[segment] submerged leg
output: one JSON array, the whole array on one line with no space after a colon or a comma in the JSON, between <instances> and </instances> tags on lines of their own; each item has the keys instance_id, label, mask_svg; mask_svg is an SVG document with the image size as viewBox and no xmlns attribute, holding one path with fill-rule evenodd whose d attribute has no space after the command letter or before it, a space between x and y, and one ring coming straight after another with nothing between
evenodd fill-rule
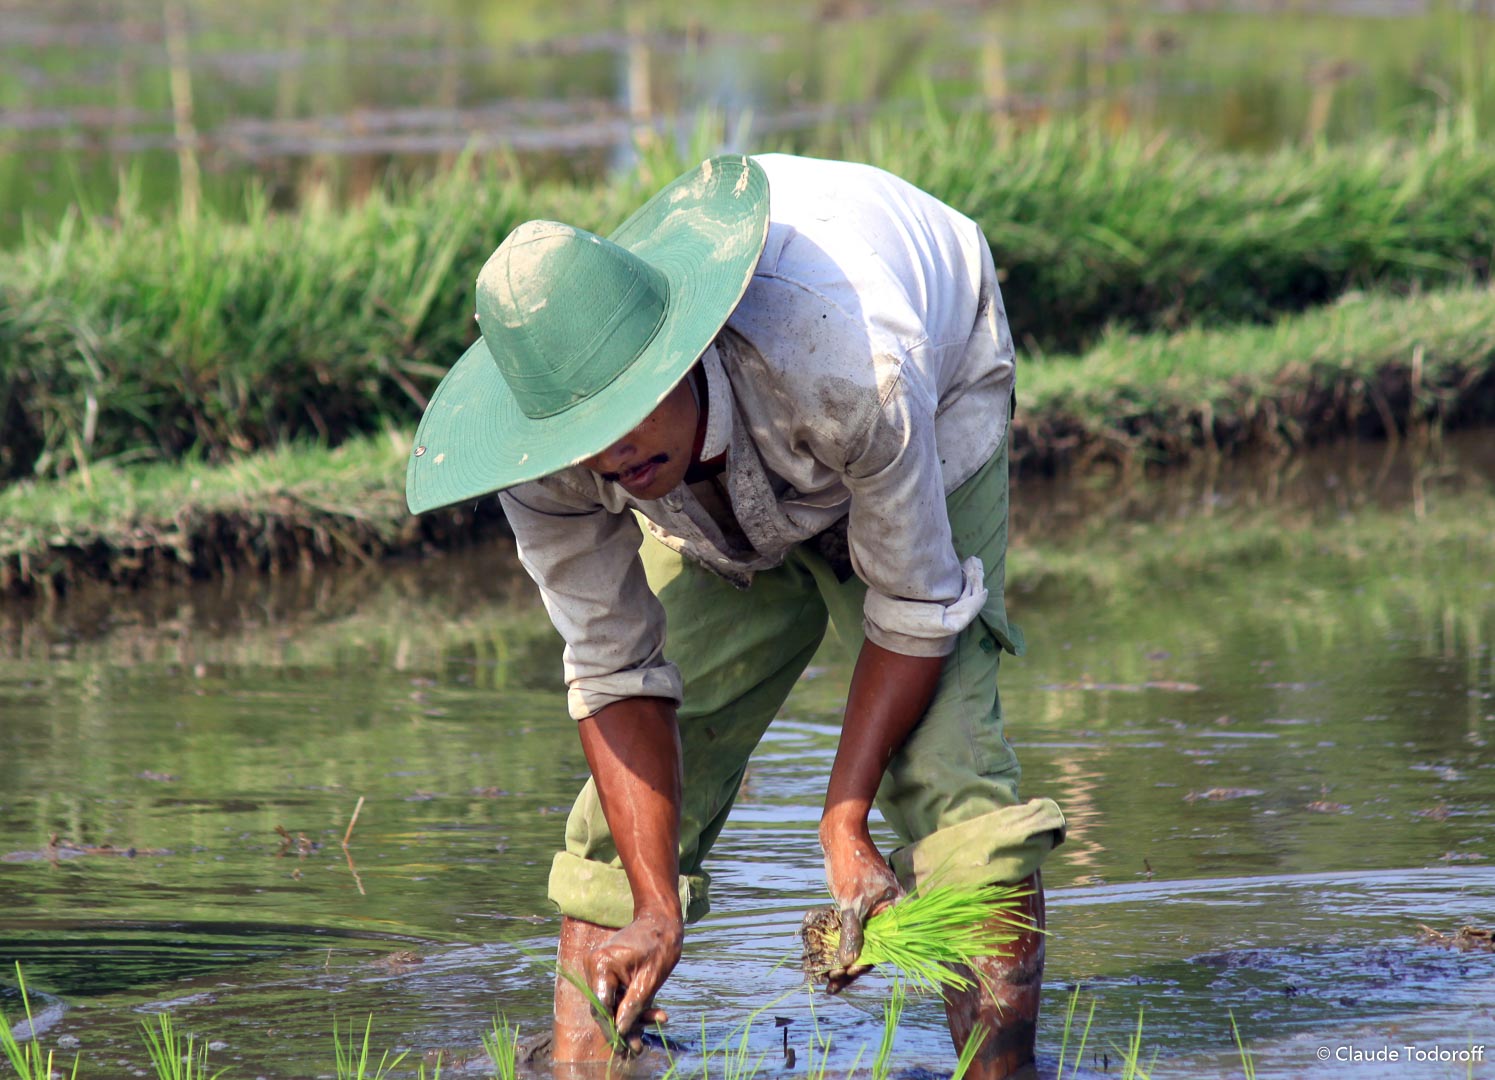
<instances>
[{"instance_id":1,"label":"submerged leg","mask_svg":"<svg viewBox=\"0 0 1495 1080\"><path fill-rule=\"evenodd\" d=\"M552 1060L559 1063L582 1063L608 1060L613 1054L607 1035L597 1021L588 996L559 973L564 971L585 979L585 961L589 953L605 943L617 930L570 917L562 917L557 959L558 971L555 982L553 1018Z\"/></svg>"},{"instance_id":2,"label":"submerged leg","mask_svg":"<svg viewBox=\"0 0 1495 1080\"><path fill-rule=\"evenodd\" d=\"M1034 1046L1044 962L1045 910L1040 871L1036 871L1020 884L1033 890L1021 900L1017 916L1036 928L1021 932L1016 940L1004 948L1005 955L994 955L973 961L973 986L965 991L948 990L945 994L946 1015L956 1052L960 1052L977 1029L985 1029L985 1039L968 1072L969 1080L996 1080L1036 1077Z\"/></svg>"}]
</instances>

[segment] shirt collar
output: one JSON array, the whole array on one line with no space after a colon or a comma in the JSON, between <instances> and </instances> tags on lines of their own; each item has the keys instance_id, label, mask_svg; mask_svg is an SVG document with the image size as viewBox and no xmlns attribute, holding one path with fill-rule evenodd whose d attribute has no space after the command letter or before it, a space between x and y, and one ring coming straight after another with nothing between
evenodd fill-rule
<instances>
[{"instance_id":1,"label":"shirt collar","mask_svg":"<svg viewBox=\"0 0 1495 1080\"><path fill-rule=\"evenodd\" d=\"M714 342L702 354L700 361L706 377L708 421L700 456L702 461L710 460L724 453L728 448L732 431L733 400L729 383L716 346Z\"/></svg>"}]
</instances>

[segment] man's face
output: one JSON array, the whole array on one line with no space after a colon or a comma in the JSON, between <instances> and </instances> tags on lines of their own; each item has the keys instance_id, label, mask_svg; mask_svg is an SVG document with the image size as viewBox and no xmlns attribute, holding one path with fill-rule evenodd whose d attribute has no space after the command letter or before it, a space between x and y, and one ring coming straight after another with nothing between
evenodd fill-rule
<instances>
[{"instance_id":1,"label":"man's face","mask_svg":"<svg viewBox=\"0 0 1495 1080\"><path fill-rule=\"evenodd\" d=\"M691 463L699 411L688 377L683 379L639 425L601 453L583 460L581 464L599 474L607 481L619 483L631 496L643 500L658 499L679 485Z\"/></svg>"}]
</instances>

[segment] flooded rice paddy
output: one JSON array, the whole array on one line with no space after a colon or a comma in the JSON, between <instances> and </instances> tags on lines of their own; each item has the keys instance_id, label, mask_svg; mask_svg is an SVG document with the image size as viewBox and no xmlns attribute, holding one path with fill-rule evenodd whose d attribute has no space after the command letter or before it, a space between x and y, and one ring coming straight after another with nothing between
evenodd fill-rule
<instances>
[{"instance_id":1,"label":"flooded rice paddy","mask_svg":"<svg viewBox=\"0 0 1495 1080\"><path fill-rule=\"evenodd\" d=\"M1429 448L1342 447L1306 459L1147 478L1018 482L1011 607L1032 648L1004 669L1003 694L1029 791L1058 798L1074 830L1047 869L1052 937L1041 1050L1054 1061L1070 995L1096 1007L1086 1064L1113 1075L1140 1010L1154 1077L1239 1076L1232 1014L1262 1077L1456 1077L1495 1075L1489 1062L1408 1061L1406 1047L1453 1052L1495 1043L1495 954L1437 948L1421 936L1495 924L1495 441L1482 431ZM445 1052L444 1074L484 1075L480 1036L499 1009L529 1034L547 1026L549 970L558 921L544 897L550 857L586 767L560 692L558 643L510 552L502 545L357 574L227 581L191 590L77 599L61 610L7 606L0 627L0 982L18 959L37 991L43 1040L83 1055L82 1076L127 1076L148 1068L139 1022L163 1009L215 1047L211 1060L237 1078L331 1075L333 1025L374 1017L373 1046ZM766 1006L750 1038L767 1074L802 1073L813 1028L830 1037L834 1075L877 1049L886 984L872 976L842 1000L810 999L792 966L800 913L824 900L815 826L849 668L844 650L829 640L764 741L712 861L714 911L689 933L685 957L663 996L684 1069ZM894 1071L947 1073L952 1063L936 1002L915 1000L897 1037ZM785 1065L781 1017L799 1063ZM16 1015L14 992L0 990L0 1010ZM1389 1046L1400 1061L1368 1059Z\"/></svg>"},{"instance_id":2,"label":"flooded rice paddy","mask_svg":"<svg viewBox=\"0 0 1495 1080\"><path fill-rule=\"evenodd\" d=\"M532 0L305 4L279 0L224 4L200 0L0 0L0 241L18 237L23 219L47 228L78 202L100 215L113 215L120 181L151 211L174 208L185 192L236 214L249 187L263 188L278 205L358 197L390 172L426 177L466 150L520 164L528 173L596 176L631 162L641 139L687 139L703 109L719 117L735 149L811 141L826 151L873 117L920 125L929 96L955 111L991 111L1021 121L1090 114L1112 129L1194 132L1210 145L1252 150L1416 127L1436 110L1468 105L1487 122L1495 102L1495 4L1490 0L1011 0L997 5L943 0L898 5L869 0L670 3L587 0L557 6Z\"/></svg>"}]
</instances>

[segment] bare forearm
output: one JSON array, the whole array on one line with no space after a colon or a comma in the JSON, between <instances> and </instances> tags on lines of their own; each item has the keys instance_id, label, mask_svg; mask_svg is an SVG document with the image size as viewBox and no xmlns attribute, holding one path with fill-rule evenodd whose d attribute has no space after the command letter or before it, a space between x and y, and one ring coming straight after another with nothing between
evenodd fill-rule
<instances>
[{"instance_id":1,"label":"bare forearm","mask_svg":"<svg viewBox=\"0 0 1495 1080\"><path fill-rule=\"evenodd\" d=\"M943 665L943 657L913 657L895 653L866 640L860 652L850 686L842 731L828 786L821 830L823 841L828 833L840 830L864 831L876 791L892 756L918 724L934 693Z\"/></svg>"},{"instance_id":2,"label":"bare forearm","mask_svg":"<svg viewBox=\"0 0 1495 1080\"><path fill-rule=\"evenodd\" d=\"M608 706L579 723L579 733L612 836L632 890L636 917L648 912L681 922L683 918L678 894L678 848L682 778L679 734L673 702L659 698L630 698Z\"/></svg>"},{"instance_id":3,"label":"bare forearm","mask_svg":"<svg viewBox=\"0 0 1495 1080\"><path fill-rule=\"evenodd\" d=\"M842 732L827 791L826 803L819 830L826 861L827 883L840 911L841 938L834 966L828 974L828 990L837 993L867 969L859 965L864 921L898 898L902 889L870 838L867 820L878 786L891 759L920 721L935 691L944 659L915 657L894 653L867 641L861 649L850 687Z\"/></svg>"}]
</instances>

